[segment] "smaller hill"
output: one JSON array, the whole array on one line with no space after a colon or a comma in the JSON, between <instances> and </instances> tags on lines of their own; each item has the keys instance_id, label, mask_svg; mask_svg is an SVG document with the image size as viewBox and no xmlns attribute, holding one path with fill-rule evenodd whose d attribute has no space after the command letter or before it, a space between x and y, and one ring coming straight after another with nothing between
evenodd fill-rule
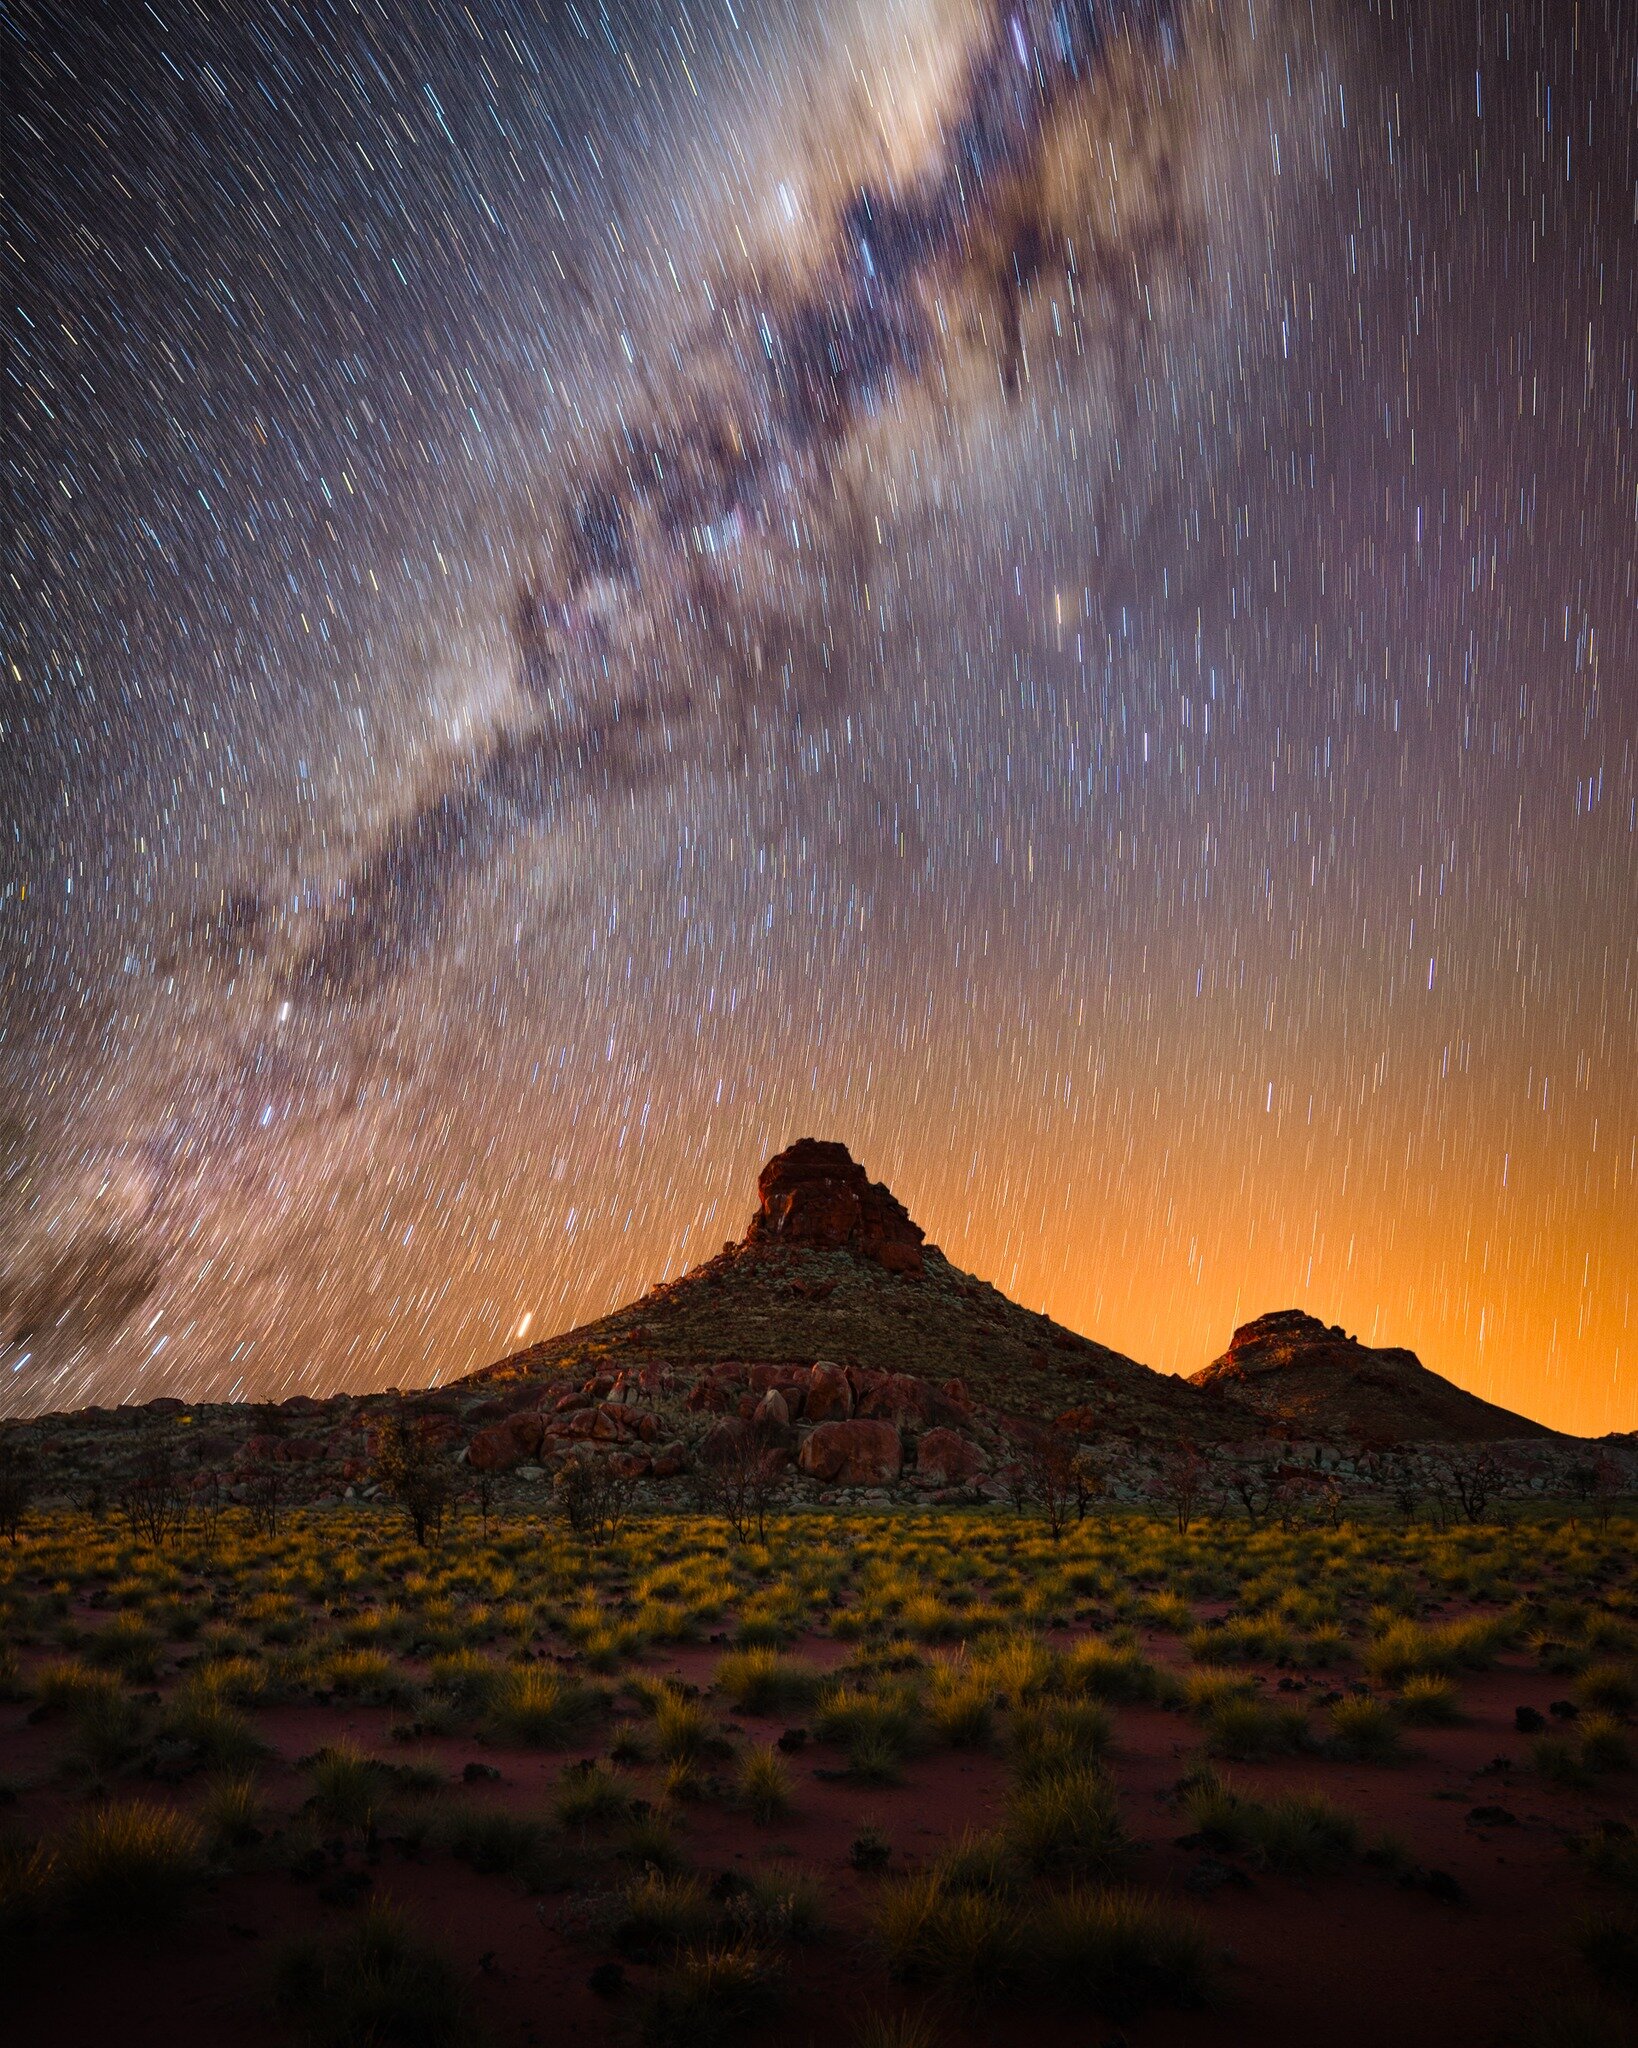
<instances>
[{"instance_id":1,"label":"smaller hill","mask_svg":"<svg viewBox=\"0 0 1638 2048\"><path fill-rule=\"evenodd\" d=\"M1235 1330L1228 1351L1190 1378L1193 1386L1233 1398L1293 1435L1318 1440L1467 1443L1553 1437L1544 1426L1472 1395L1422 1365L1413 1352L1399 1348L1373 1348L1299 1310L1272 1311Z\"/></svg>"}]
</instances>

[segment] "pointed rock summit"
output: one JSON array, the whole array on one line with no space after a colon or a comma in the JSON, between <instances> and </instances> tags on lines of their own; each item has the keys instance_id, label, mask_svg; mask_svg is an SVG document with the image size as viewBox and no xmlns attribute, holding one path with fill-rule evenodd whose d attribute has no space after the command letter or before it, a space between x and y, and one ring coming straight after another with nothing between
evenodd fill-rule
<instances>
[{"instance_id":1,"label":"pointed rock summit","mask_svg":"<svg viewBox=\"0 0 1638 2048\"><path fill-rule=\"evenodd\" d=\"M1336 1325L1328 1326L1301 1310L1289 1309L1267 1313L1235 1330L1227 1352L1191 1377L1195 1386L1232 1397L1286 1429L1311 1438L1351 1437L1382 1442L1483 1442L1553 1435L1543 1426L1474 1396L1425 1367L1409 1349L1368 1347Z\"/></svg>"},{"instance_id":2,"label":"pointed rock summit","mask_svg":"<svg viewBox=\"0 0 1638 2048\"><path fill-rule=\"evenodd\" d=\"M924 1233L884 1183L872 1182L842 1143L803 1138L769 1160L758 1177L759 1207L746 1233L747 1246L774 1244L849 1251L875 1261L892 1273L921 1273Z\"/></svg>"}]
</instances>

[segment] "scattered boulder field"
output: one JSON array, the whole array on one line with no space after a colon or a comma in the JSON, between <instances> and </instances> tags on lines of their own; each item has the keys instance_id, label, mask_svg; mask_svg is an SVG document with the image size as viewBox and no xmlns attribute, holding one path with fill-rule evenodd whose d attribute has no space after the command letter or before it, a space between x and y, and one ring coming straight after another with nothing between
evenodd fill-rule
<instances>
[{"instance_id":1,"label":"scattered boulder field","mask_svg":"<svg viewBox=\"0 0 1638 2048\"><path fill-rule=\"evenodd\" d=\"M1561 1491L1590 1461L1621 1491L1638 1482L1638 1434L1590 1442L1561 1436L1459 1389L1401 1349L1375 1349L1295 1309L1265 1315L1235 1331L1229 1350L1189 1380L1160 1373L1020 1305L945 1259L887 1187L872 1181L843 1145L804 1138L766 1163L746 1236L692 1270L605 1317L526 1348L443 1388L262 1403L187 1403L179 1399L60 1413L11 1426L39 1458L46 1490L66 1497L117 1485L162 1433L195 1477L235 1500L274 1477L285 1501L321 1504L371 1496L378 1435L388 1417L409 1415L468 1479L515 1490L548 1484L570 1459L608 1461L608 1471L661 1498L751 1441L776 1476L778 1503L946 1504L1019 1498L1043 1441L1099 1457L1099 1490L1118 1499L1150 1496L1159 1466L1185 1452L1207 1461L1281 1459L1361 1488L1384 1483L1386 1457L1427 1467L1458 1448L1503 1460L1518 1488Z\"/></svg>"}]
</instances>

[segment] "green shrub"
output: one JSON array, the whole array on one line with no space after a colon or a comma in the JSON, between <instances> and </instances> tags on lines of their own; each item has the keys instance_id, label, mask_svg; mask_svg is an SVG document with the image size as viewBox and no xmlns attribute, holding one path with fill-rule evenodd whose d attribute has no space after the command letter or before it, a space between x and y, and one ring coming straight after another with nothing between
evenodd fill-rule
<instances>
[{"instance_id":1,"label":"green shrub","mask_svg":"<svg viewBox=\"0 0 1638 2048\"><path fill-rule=\"evenodd\" d=\"M1589 1714L1580 1720L1578 1727L1582 1763L1591 1771L1624 1771L1632 1767L1632 1746L1628 1733L1612 1714Z\"/></svg>"},{"instance_id":2,"label":"green shrub","mask_svg":"<svg viewBox=\"0 0 1638 2048\"><path fill-rule=\"evenodd\" d=\"M441 1827L441 1838L452 1855L479 1873L515 1876L531 1890L542 1890L558 1874L560 1863L550 1831L538 1820L502 1808L474 1808L450 1816Z\"/></svg>"},{"instance_id":3,"label":"green shrub","mask_svg":"<svg viewBox=\"0 0 1638 2048\"><path fill-rule=\"evenodd\" d=\"M54 1857L46 1850L7 1831L0 1832L0 1962L8 1962L38 1937L46 1912L54 1871Z\"/></svg>"},{"instance_id":4,"label":"green shrub","mask_svg":"<svg viewBox=\"0 0 1638 2048\"><path fill-rule=\"evenodd\" d=\"M852 2048L937 2048L941 2038L926 2013L871 2013L859 2022L852 2036Z\"/></svg>"},{"instance_id":5,"label":"green shrub","mask_svg":"<svg viewBox=\"0 0 1638 2048\"><path fill-rule=\"evenodd\" d=\"M85 1638L85 1655L94 1664L120 1671L131 1680L148 1683L155 1677L163 1640L158 1633L135 1615L120 1614Z\"/></svg>"},{"instance_id":6,"label":"green shrub","mask_svg":"<svg viewBox=\"0 0 1638 2048\"><path fill-rule=\"evenodd\" d=\"M642 1869L651 1869L667 1875L675 1875L685 1867L686 1861L674 1827L664 1813L653 1811L631 1819L622 1836L617 1851L621 1859Z\"/></svg>"},{"instance_id":7,"label":"green shrub","mask_svg":"<svg viewBox=\"0 0 1638 2048\"><path fill-rule=\"evenodd\" d=\"M776 1866L753 1870L729 1903L729 1916L745 1935L757 1941L808 1943L818 1938L824 1931L823 1895L813 1875L795 1868Z\"/></svg>"},{"instance_id":8,"label":"green shrub","mask_svg":"<svg viewBox=\"0 0 1638 2048\"><path fill-rule=\"evenodd\" d=\"M376 1903L352 1927L329 1942L305 1941L293 1945L280 1960L275 1982L276 2007L309 2048L456 2048L474 2038L459 1977L444 1955L422 1941L394 1909Z\"/></svg>"},{"instance_id":9,"label":"green shrub","mask_svg":"<svg viewBox=\"0 0 1638 2048\"><path fill-rule=\"evenodd\" d=\"M428 1679L433 1689L448 1698L457 1709L470 1714L479 1714L491 1705L506 1676L503 1668L474 1650L460 1649L434 1658L429 1666Z\"/></svg>"},{"instance_id":10,"label":"green shrub","mask_svg":"<svg viewBox=\"0 0 1638 2048\"><path fill-rule=\"evenodd\" d=\"M1066 1692L1080 1692L1114 1703L1142 1703L1161 1699L1168 1689L1165 1675L1136 1650L1093 1640L1078 1645L1061 1660L1061 1682Z\"/></svg>"},{"instance_id":11,"label":"green shrub","mask_svg":"<svg viewBox=\"0 0 1638 2048\"><path fill-rule=\"evenodd\" d=\"M927 1981L980 1996L996 1996L1015 1987L1021 1974L1022 1924L1018 1910L1005 1896L980 1890L954 1891L946 1889L937 1873L927 1872L892 1881L882 1887L873 1915L873 1935L892 1975L911 1981Z\"/></svg>"},{"instance_id":12,"label":"green shrub","mask_svg":"<svg viewBox=\"0 0 1638 2048\"><path fill-rule=\"evenodd\" d=\"M1638 1835L1617 1833L1607 1829L1601 1829L1575 1845L1588 1873L1597 1879L1627 1892L1638 1893Z\"/></svg>"},{"instance_id":13,"label":"green shrub","mask_svg":"<svg viewBox=\"0 0 1638 2048\"><path fill-rule=\"evenodd\" d=\"M83 1691L73 1710L73 1724L76 1749L88 1765L98 1773L118 1771L135 1760L146 1731L146 1717L140 1704L121 1691L117 1683L111 1680L105 1687Z\"/></svg>"},{"instance_id":14,"label":"green shrub","mask_svg":"<svg viewBox=\"0 0 1638 2048\"><path fill-rule=\"evenodd\" d=\"M979 1680L961 1673L936 1670L926 1709L928 1722L935 1737L957 1748L982 1748L991 1741L994 1724L994 1705L990 1689Z\"/></svg>"},{"instance_id":15,"label":"green shrub","mask_svg":"<svg viewBox=\"0 0 1638 2048\"><path fill-rule=\"evenodd\" d=\"M198 1754L199 1760L212 1770L243 1773L270 1753L244 1714L207 1693L202 1697L185 1690L157 1725L161 1737L189 1744Z\"/></svg>"},{"instance_id":16,"label":"green shrub","mask_svg":"<svg viewBox=\"0 0 1638 2048\"><path fill-rule=\"evenodd\" d=\"M814 1726L821 1738L844 1745L855 1756L863 1742L871 1744L874 1753L890 1755L897 1762L918 1746L921 1720L917 1698L903 1689L886 1687L871 1691L844 1685L831 1686L820 1698Z\"/></svg>"},{"instance_id":17,"label":"green shrub","mask_svg":"<svg viewBox=\"0 0 1638 2048\"><path fill-rule=\"evenodd\" d=\"M1280 1795L1266 1803L1239 1795L1213 1770L1195 1772L1180 1788L1182 1808L1207 1845L1221 1852L1246 1855L1261 1867L1301 1875L1319 1875L1338 1869L1358 1851L1359 1831L1355 1817L1320 1794L1303 1792Z\"/></svg>"},{"instance_id":18,"label":"green shrub","mask_svg":"<svg viewBox=\"0 0 1638 2048\"><path fill-rule=\"evenodd\" d=\"M997 1830L975 1832L968 1830L939 1857L934 1869L941 1887L948 1893L979 1891L1002 1895L1010 1894L1017 1889L1018 1875L1009 1844L1004 1834Z\"/></svg>"}]
</instances>

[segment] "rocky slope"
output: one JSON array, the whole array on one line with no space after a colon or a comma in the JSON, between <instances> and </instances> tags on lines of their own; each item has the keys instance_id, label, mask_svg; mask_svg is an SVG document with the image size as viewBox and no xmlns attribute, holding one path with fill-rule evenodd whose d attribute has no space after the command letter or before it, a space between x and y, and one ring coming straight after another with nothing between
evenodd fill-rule
<instances>
[{"instance_id":1,"label":"rocky slope","mask_svg":"<svg viewBox=\"0 0 1638 2048\"><path fill-rule=\"evenodd\" d=\"M1479 1443L1553 1437L1545 1427L1474 1396L1424 1367L1411 1350L1373 1347L1296 1309L1269 1313L1235 1330L1228 1351L1191 1378L1192 1386L1232 1398L1296 1437L1326 1441Z\"/></svg>"}]
</instances>

